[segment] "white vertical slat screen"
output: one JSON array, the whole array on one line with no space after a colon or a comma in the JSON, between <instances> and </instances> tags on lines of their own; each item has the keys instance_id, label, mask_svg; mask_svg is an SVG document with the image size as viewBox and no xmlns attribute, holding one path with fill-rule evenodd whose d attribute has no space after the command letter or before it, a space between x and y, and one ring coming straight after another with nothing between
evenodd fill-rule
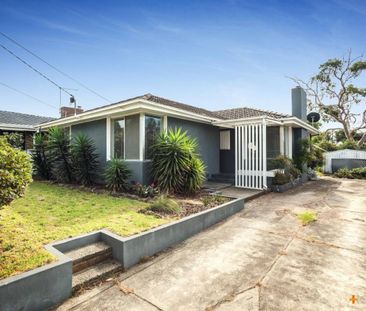
<instances>
[{"instance_id":1,"label":"white vertical slat screen","mask_svg":"<svg viewBox=\"0 0 366 311\"><path fill-rule=\"evenodd\" d=\"M266 159L267 161L266 152L266 125L264 121L262 123L248 124L235 126L235 183L236 187L240 187L254 189L263 189L267 187L266 178Z\"/></svg>"}]
</instances>

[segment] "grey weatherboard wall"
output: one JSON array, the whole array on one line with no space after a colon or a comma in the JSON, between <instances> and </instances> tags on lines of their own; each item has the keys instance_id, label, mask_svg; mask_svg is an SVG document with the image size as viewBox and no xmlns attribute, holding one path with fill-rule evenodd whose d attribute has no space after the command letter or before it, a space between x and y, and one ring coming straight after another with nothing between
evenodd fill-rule
<instances>
[{"instance_id":1,"label":"grey weatherboard wall","mask_svg":"<svg viewBox=\"0 0 366 311\"><path fill-rule=\"evenodd\" d=\"M206 174L210 175L219 173L220 169L220 143L219 128L211 125L180 119L168 117L168 128L181 128L188 133L191 137L196 138L199 145L199 151L200 155L206 166Z\"/></svg>"},{"instance_id":2,"label":"grey weatherboard wall","mask_svg":"<svg viewBox=\"0 0 366 311\"><path fill-rule=\"evenodd\" d=\"M104 167L106 162L106 119L100 119L102 120L97 120L89 122L81 123L76 125L72 125L71 129L71 133L73 137L79 133L83 133L89 137L93 139L99 156L99 160L102 168Z\"/></svg>"}]
</instances>

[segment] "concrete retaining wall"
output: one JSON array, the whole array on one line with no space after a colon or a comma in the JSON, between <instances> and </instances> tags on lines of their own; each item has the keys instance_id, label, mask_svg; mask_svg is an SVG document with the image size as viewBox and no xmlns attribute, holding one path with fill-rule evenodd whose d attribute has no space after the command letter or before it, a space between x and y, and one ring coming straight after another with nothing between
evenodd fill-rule
<instances>
[{"instance_id":1,"label":"concrete retaining wall","mask_svg":"<svg viewBox=\"0 0 366 311\"><path fill-rule=\"evenodd\" d=\"M104 241L112 247L113 257L121 263L124 268L128 268L139 262L142 257L151 256L167 248L177 244L214 224L219 222L236 213L244 208L244 199L240 198L226 203L214 208L191 215L179 220L130 237L124 238L106 230L97 231L73 238L60 241L47 245L46 249L59 258L57 262L0 281L0 311L11 311L44 310L61 302L69 297L72 291L72 260L61 253L99 241Z\"/></svg>"},{"instance_id":2,"label":"concrete retaining wall","mask_svg":"<svg viewBox=\"0 0 366 311\"><path fill-rule=\"evenodd\" d=\"M0 311L30 311L45 310L55 305L60 303L69 297L72 291L72 261L62 253L50 246L46 246L46 249L57 257L59 261L32 270L13 277L6 278L0 281Z\"/></svg>"}]
</instances>

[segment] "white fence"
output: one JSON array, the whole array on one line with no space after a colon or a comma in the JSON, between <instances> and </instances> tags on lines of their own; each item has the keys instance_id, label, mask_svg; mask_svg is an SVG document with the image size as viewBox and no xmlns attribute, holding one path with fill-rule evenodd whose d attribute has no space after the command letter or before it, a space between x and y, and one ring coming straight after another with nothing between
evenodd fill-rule
<instances>
[{"instance_id":1,"label":"white fence","mask_svg":"<svg viewBox=\"0 0 366 311\"><path fill-rule=\"evenodd\" d=\"M325 162L324 165L324 172L328 173L332 173L332 160L335 159L353 159L366 160L366 151L359 150L343 149L345 150L340 150L329 152L324 153Z\"/></svg>"},{"instance_id":2,"label":"white fence","mask_svg":"<svg viewBox=\"0 0 366 311\"><path fill-rule=\"evenodd\" d=\"M254 189L261 189L266 188L266 170L267 172L266 164L266 124L264 123L249 124L245 125L235 126L235 186L240 187Z\"/></svg>"}]
</instances>

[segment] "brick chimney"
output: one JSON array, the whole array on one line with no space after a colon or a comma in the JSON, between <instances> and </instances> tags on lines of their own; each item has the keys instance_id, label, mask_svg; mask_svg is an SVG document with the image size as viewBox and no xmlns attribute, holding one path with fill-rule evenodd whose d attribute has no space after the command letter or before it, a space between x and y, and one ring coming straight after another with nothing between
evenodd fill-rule
<instances>
[{"instance_id":1,"label":"brick chimney","mask_svg":"<svg viewBox=\"0 0 366 311\"><path fill-rule=\"evenodd\" d=\"M75 114L79 114L83 112L84 111L79 105L76 109L72 107L68 107L64 106L60 108L60 117L63 118L71 116L74 116Z\"/></svg>"}]
</instances>

